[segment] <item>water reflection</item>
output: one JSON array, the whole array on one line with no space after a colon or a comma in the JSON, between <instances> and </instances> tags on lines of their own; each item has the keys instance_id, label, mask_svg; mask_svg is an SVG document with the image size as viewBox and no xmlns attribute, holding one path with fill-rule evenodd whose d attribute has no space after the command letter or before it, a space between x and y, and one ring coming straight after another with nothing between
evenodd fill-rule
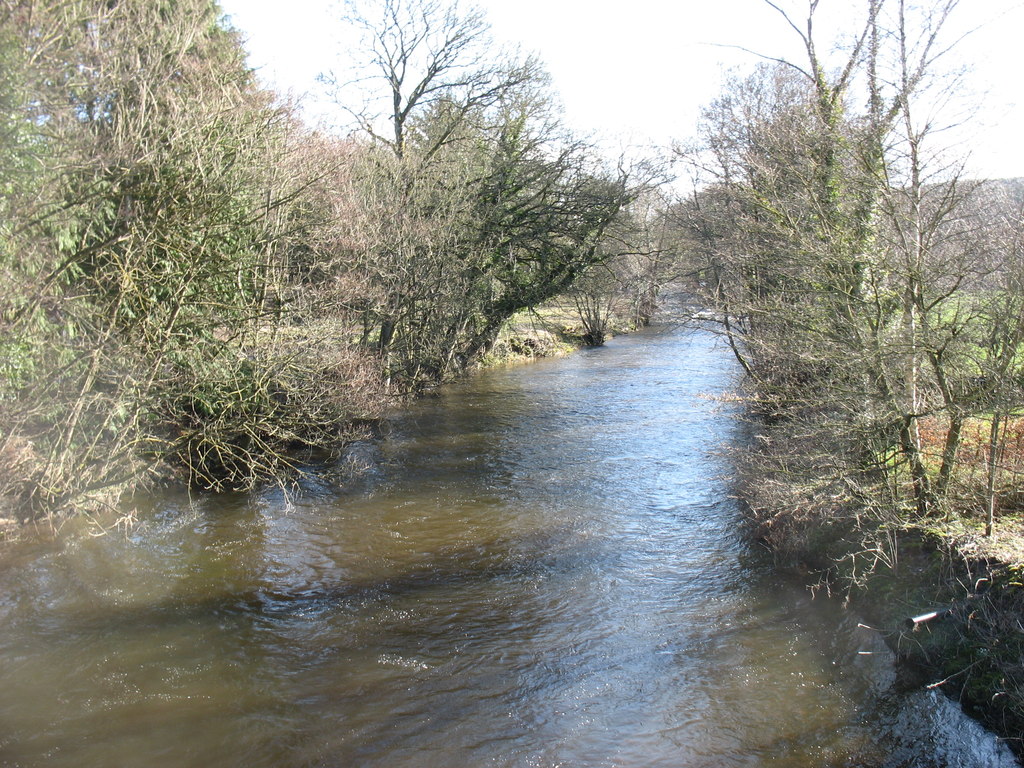
<instances>
[{"instance_id":1,"label":"water reflection","mask_svg":"<svg viewBox=\"0 0 1024 768\"><path fill-rule=\"evenodd\" d=\"M393 419L385 439L352 446L352 464L366 469L340 484L326 471L289 499L278 493L154 499L130 536L68 536L14 550L0 576L0 763L23 766L478 766L720 766L927 765L928 743L904 753L878 736L875 701L850 679L829 644L841 623L836 608L777 581L737 537L738 512L728 494L728 462L716 451L738 428L728 407L708 397L731 386L729 357L707 336L651 332L570 359L489 372L426 399Z\"/></svg>"}]
</instances>

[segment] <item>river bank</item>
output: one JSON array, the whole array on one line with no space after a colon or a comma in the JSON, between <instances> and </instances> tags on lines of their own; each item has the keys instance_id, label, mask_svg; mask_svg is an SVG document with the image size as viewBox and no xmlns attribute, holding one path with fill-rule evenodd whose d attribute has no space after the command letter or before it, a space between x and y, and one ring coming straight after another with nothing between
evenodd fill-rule
<instances>
[{"instance_id":1,"label":"river bank","mask_svg":"<svg viewBox=\"0 0 1024 768\"><path fill-rule=\"evenodd\" d=\"M97 482L85 496L66 493L69 500L57 506L40 505L33 489L41 483L46 457L31 441L20 439L16 430L0 439L0 542L16 539L27 532L58 528L77 515L105 521L133 493L161 488L191 487L198 491L254 489L262 485L292 485L304 471L305 453L314 453L329 461L344 445L373 433L383 414L448 381L490 367L566 355L592 345L573 300L564 297L515 314L502 327L494 344L471 365L423 386L404 389L385 379L380 358L370 350L353 345L353 328L332 318L260 332L237 355L239 365L253 367L249 373L214 369L192 382L179 383L183 415L152 428L134 441L136 446L112 457L123 467L116 480ZM610 310L602 333L607 339L636 329L631 319ZM271 374L257 376L257 367L273 362Z\"/></svg>"},{"instance_id":2,"label":"river bank","mask_svg":"<svg viewBox=\"0 0 1024 768\"><path fill-rule=\"evenodd\" d=\"M1019 758L1024 756L1024 626L1024 591L1021 582L1023 563L1018 558L1009 559L1005 549L975 535L959 536L922 527L909 527L892 535L894 558L876 568L852 594L851 604L877 626L883 628L905 671L907 684L940 691L961 704L966 712L1004 739Z\"/></svg>"},{"instance_id":3,"label":"river bank","mask_svg":"<svg viewBox=\"0 0 1024 768\"><path fill-rule=\"evenodd\" d=\"M543 358L564 356L593 345L586 339L586 333L578 312L571 302L561 300L533 309L519 312L505 323L491 348L480 358L477 368L485 368L501 365L528 362ZM612 312L607 319L607 325L604 330L605 338L610 339L636 330L636 324L628 317Z\"/></svg>"},{"instance_id":4,"label":"river bank","mask_svg":"<svg viewBox=\"0 0 1024 768\"><path fill-rule=\"evenodd\" d=\"M882 504L859 504L824 492L831 486L822 472L815 487L806 474L766 473L779 459L770 455L779 444L772 428L761 425L750 449L738 458L740 495L746 500L750 536L767 547L782 570L799 576L814 589L842 599L896 655L898 684L903 690L940 691L1005 741L1019 759L1024 755L1024 575L1024 525L1011 513L1002 518L989 538L979 522L952 516L941 519L915 519Z\"/></svg>"}]
</instances>

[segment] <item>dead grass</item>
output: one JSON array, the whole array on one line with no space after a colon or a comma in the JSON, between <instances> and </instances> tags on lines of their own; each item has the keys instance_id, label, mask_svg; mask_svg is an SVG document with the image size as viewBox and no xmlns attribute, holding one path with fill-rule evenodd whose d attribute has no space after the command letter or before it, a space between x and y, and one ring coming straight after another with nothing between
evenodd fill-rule
<instances>
[{"instance_id":1,"label":"dead grass","mask_svg":"<svg viewBox=\"0 0 1024 768\"><path fill-rule=\"evenodd\" d=\"M967 420L962 431L958 460L960 473L967 478L985 475L989 455L989 435L991 427L991 418L976 417ZM1024 417L1017 416L1006 420L1003 430L1005 445L1000 468L1006 473L1020 477L1024 475ZM921 420L921 434L924 451L927 457L937 465L940 459L949 424L946 418L932 416Z\"/></svg>"}]
</instances>

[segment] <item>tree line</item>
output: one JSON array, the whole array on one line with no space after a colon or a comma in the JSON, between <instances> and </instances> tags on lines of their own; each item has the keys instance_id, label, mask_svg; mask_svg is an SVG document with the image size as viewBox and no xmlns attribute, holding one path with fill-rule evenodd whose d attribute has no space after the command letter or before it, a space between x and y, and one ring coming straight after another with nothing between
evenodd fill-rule
<instances>
[{"instance_id":1,"label":"tree line","mask_svg":"<svg viewBox=\"0 0 1024 768\"><path fill-rule=\"evenodd\" d=\"M0 498L23 518L108 503L140 484L178 480L203 488L245 487L289 473L299 461L297 448L331 450L392 400L463 373L488 348L506 319L568 290L585 276L628 272L636 287L638 316L649 312L651 282L627 265L641 258L648 229L643 204L653 174L641 165L610 165L562 125L543 67L533 58L495 52L483 16L430 0L380 0L349 11L349 21L364 32L364 46L349 55L366 74L365 101L338 101L359 129L342 135L310 129L246 67L241 41L213 0L1 0L0 16ZM328 77L344 100L343 79Z\"/></svg>"},{"instance_id":2,"label":"tree line","mask_svg":"<svg viewBox=\"0 0 1024 768\"><path fill-rule=\"evenodd\" d=\"M895 0L866 0L860 4L862 22L843 51L824 52L815 37L818 2L813 0L801 19L769 1L802 42L803 60L766 60L751 73L733 77L717 100L703 111L700 145L679 152L701 182L696 192L670 210L694 292L715 312L716 321L748 377L763 426L750 458L759 479L749 490L767 536L785 550L829 519L830 531L871 561L891 556L887 532L909 521L982 518L990 535L1001 505L1011 508L1016 465L1006 459L1024 401L1022 183L968 180L961 157L944 151L934 107L959 87L944 65L953 44L947 28L958 1L940 0L921 5ZM816 521L800 532L799 518Z\"/></svg>"},{"instance_id":3,"label":"tree line","mask_svg":"<svg viewBox=\"0 0 1024 768\"><path fill-rule=\"evenodd\" d=\"M751 498L781 545L791 533L778 510L846 510L839 520L932 519L984 509L990 531L1014 473L1006 451L1015 437L1022 382L1021 184L968 181L957 158L942 154L931 108L936 90L957 84L940 76L956 0L935 0L925 7L896 0L863 0L860 26L843 51L824 51L815 36L818 0L798 19L769 0L803 45L802 61L771 60L731 80L703 113L700 145L677 149L677 161L694 174L694 193L669 198L652 163L611 163L563 125L547 76L537 59L496 49L482 14L435 0L370 0L346 5L347 22L363 36L347 70L324 75L353 131L315 131L246 67L241 42L213 0L0 0L0 498L25 517L111 502L126 489L171 479L206 488L246 487L293 472L305 449L330 451L397 398L462 374L486 352L509 317L560 295L575 305L587 343L602 343L612 305L626 305L638 324L649 319L664 280L679 280L713 316L743 368L765 429L752 460L762 471Z\"/></svg>"}]
</instances>

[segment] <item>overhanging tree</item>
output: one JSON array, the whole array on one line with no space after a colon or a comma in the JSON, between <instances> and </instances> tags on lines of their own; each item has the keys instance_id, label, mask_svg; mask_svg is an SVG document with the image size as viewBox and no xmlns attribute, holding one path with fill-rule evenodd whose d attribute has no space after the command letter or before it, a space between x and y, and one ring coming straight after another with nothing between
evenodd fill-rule
<instances>
[{"instance_id":1,"label":"overhanging tree","mask_svg":"<svg viewBox=\"0 0 1024 768\"><path fill-rule=\"evenodd\" d=\"M609 173L593 161L591 149L561 130L546 89L546 78L535 61L492 51L487 27L477 10L462 14L456 5L384 0L349 17L366 35L364 71L369 77L356 79L370 94L367 106L351 110L369 143L360 167L366 226L365 250L351 255L349 262L367 271L356 281L372 287L364 304L364 340L377 346L389 376L402 387L417 387L459 372L494 340L501 323L517 311L562 292L584 267L603 258L597 247L603 232L636 192L626 173Z\"/></svg>"}]
</instances>

